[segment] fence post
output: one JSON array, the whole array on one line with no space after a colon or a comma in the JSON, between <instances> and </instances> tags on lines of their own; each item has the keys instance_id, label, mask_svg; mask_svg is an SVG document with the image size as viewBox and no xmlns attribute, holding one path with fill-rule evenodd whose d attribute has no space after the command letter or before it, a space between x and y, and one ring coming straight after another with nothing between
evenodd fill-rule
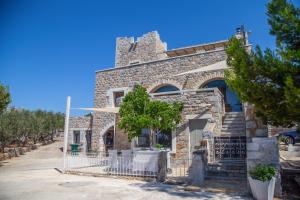
<instances>
[{"instance_id":1,"label":"fence post","mask_svg":"<svg viewBox=\"0 0 300 200\"><path fill-rule=\"evenodd\" d=\"M158 159L158 168L157 181L160 182L164 182L166 180L167 172L167 152L165 151L160 151Z\"/></svg>"}]
</instances>

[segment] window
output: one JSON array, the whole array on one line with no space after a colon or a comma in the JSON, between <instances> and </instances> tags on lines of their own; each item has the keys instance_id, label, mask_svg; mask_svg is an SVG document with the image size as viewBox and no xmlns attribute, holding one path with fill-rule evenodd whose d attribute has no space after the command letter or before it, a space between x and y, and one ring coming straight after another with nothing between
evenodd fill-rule
<instances>
[{"instance_id":1,"label":"window","mask_svg":"<svg viewBox=\"0 0 300 200\"><path fill-rule=\"evenodd\" d=\"M163 86L158 88L153 91L152 93L156 93L167 92L175 91L179 91L179 90L176 86L170 85L165 85Z\"/></svg>"},{"instance_id":2,"label":"window","mask_svg":"<svg viewBox=\"0 0 300 200\"><path fill-rule=\"evenodd\" d=\"M79 144L80 142L80 131L73 131L73 143L75 144Z\"/></svg>"},{"instance_id":3,"label":"window","mask_svg":"<svg viewBox=\"0 0 300 200\"><path fill-rule=\"evenodd\" d=\"M122 101L122 99L124 95L124 91L117 91L119 92L115 92L113 93L114 101L114 107L119 107Z\"/></svg>"}]
</instances>

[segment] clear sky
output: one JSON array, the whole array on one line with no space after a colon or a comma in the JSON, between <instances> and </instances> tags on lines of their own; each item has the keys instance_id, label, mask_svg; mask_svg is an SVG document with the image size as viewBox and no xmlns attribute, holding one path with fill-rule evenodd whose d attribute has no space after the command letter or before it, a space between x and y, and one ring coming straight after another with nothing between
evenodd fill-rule
<instances>
[{"instance_id":1,"label":"clear sky","mask_svg":"<svg viewBox=\"0 0 300 200\"><path fill-rule=\"evenodd\" d=\"M115 45L115 38L119 36L140 36L144 33L156 30L160 33L162 40L168 43L168 49L176 48L219 40L228 39L239 25L244 24L248 30L253 31L249 41L255 45L260 44L263 48L268 47L274 48L274 38L269 35L269 28L267 22L265 5L268 1L260 0L243 1L239 0L200 0L164 0L138 0L134 1L128 0L117 1L69 0L0 0L0 82L9 86L13 101L11 105L31 109L41 109L64 112L66 96L70 95L72 99L72 107L93 107L95 71L102 69L114 67Z\"/></svg>"}]
</instances>

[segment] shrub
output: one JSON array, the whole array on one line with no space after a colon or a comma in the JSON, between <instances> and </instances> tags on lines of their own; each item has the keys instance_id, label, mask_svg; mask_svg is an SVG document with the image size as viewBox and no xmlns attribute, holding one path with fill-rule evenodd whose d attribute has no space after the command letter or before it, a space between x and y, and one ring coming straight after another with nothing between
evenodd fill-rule
<instances>
[{"instance_id":1,"label":"shrub","mask_svg":"<svg viewBox=\"0 0 300 200\"><path fill-rule=\"evenodd\" d=\"M250 176L254 179L262 181L269 181L275 176L276 170L273 166L265 165L257 165L255 168L250 171Z\"/></svg>"},{"instance_id":2,"label":"shrub","mask_svg":"<svg viewBox=\"0 0 300 200\"><path fill-rule=\"evenodd\" d=\"M162 149L164 146L161 144L155 144L154 147L158 149Z\"/></svg>"}]
</instances>

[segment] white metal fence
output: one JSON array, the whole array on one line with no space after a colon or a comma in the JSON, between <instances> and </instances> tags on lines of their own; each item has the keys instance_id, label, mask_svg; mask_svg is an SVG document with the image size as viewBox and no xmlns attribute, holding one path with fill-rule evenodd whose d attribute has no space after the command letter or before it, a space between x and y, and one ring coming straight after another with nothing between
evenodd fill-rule
<instances>
[{"instance_id":1,"label":"white metal fence","mask_svg":"<svg viewBox=\"0 0 300 200\"><path fill-rule=\"evenodd\" d=\"M167 179L171 181L173 180L177 182L186 182L188 179L188 177L192 161L193 160L189 159L188 154L182 154L177 153L177 155L170 156L169 161L170 164L168 165L167 174Z\"/></svg>"},{"instance_id":2,"label":"white metal fence","mask_svg":"<svg viewBox=\"0 0 300 200\"><path fill-rule=\"evenodd\" d=\"M66 158L66 171L104 175L128 176L151 177L156 177L158 173L158 164L159 152L151 151L130 152L132 150L125 150L119 155L116 150L112 150L108 152L94 152L90 153L80 152L68 152Z\"/></svg>"}]
</instances>

